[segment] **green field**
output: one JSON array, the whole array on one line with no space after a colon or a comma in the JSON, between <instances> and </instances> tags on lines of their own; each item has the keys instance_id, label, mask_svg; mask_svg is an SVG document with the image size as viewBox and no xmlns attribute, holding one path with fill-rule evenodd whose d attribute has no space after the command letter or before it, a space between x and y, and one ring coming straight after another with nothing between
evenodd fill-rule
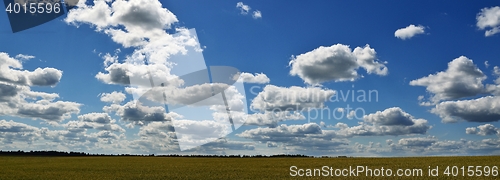
<instances>
[{"instance_id":1,"label":"green field","mask_svg":"<svg viewBox=\"0 0 500 180\"><path fill-rule=\"evenodd\" d=\"M386 173L389 168L393 173L392 177L382 177L386 179L429 179L428 172L429 166L438 167L439 179L500 179L500 174L496 173L496 177L491 176L496 172L491 168L489 177L467 177L467 166L475 166L483 166L479 168L482 173L486 171L484 167L500 166L500 156L458 157L429 157L407 158L200 158L178 157L32 157L10 156L0 156L0 179L124 179L277 179L298 178L291 176L290 166L305 169L320 169L324 166L341 169L352 167L363 166L372 169L372 174L378 167L379 171L383 166ZM395 177L397 169L422 169L423 174L419 177ZM300 177L306 179L382 179L378 177L366 177L364 172L358 177L338 177L334 176L328 177ZM456 178L451 173L448 177L444 173L446 166L452 167L457 165ZM461 166L465 166L465 177L462 176Z\"/></svg>"}]
</instances>

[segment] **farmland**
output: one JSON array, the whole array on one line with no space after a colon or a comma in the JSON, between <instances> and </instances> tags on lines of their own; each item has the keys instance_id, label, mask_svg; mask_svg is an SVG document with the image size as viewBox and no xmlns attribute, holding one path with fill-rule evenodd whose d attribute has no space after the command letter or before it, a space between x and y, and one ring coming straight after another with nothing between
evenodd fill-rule
<instances>
[{"instance_id":1,"label":"farmland","mask_svg":"<svg viewBox=\"0 0 500 180\"><path fill-rule=\"evenodd\" d=\"M492 175L500 176L497 171L496 175L491 167L500 166L500 156L456 157L419 157L397 158L213 158L191 157L115 157L111 156L69 157L25 156L0 156L0 179L290 179L294 175L298 176L303 175L305 179L382 179L373 175L369 177L363 172L355 176L350 172L347 177L336 177L334 169L338 169L339 174L344 169L360 167L372 169L372 173L377 173L375 169L380 171L383 166L384 179L402 179L396 175L398 169L422 169L420 176L412 175L403 179L429 179L429 165L433 170L437 165L439 179L494 179ZM476 167L480 165L481 177L468 177L467 166L473 166L473 176L478 174ZM314 169L318 169L314 177L307 177L307 172L313 173ZM449 176L445 175L445 167L450 167ZM388 168L392 171L392 177L387 177ZM334 176L319 177L320 173L327 176L327 172ZM489 176L485 178L486 170L490 171ZM461 166L466 167L462 176ZM457 166L455 170L451 170L453 166ZM292 166L297 167L291 172ZM483 168L489 166L488 170ZM457 177L453 177L454 172ZM327 168L327 171L321 168Z\"/></svg>"}]
</instances>

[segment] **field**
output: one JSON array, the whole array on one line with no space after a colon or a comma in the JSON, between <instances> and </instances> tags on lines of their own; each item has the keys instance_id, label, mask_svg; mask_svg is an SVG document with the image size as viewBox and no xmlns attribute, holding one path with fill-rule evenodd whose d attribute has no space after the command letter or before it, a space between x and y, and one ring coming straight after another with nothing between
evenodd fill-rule
<instances>
[{"instance_id":1,"label":"field","mask_svg":"<svg viewBox=\"0 0 500 180\"><path fill-rule=\"evenodd\" d=\"M497 179L500 175L496 172L496 177L492 177L495 173L494 169L484 168L484 166L500 166L500 156L458 157L430 157L408 158L200 158L178 157L101 157L97 156L91 157L40 157L18 156L0 156L0 179L125 179L292 179L291 174L299 173L298 169L304 169L300 173L304 173L304 179L382 179L378 177L367 177L364 172L359 174L361 176L336 177L334 173L328 177L318 177L320 169L325 165L339 170L362 166L372 169L372 173L376 173L376 169L384 168L384 175L390 168L393 175L384 179L429 179L429 165L431 168L439 167L438 172L439 179ZM422 169L422 173L418 178L414 175L407 177L396 177L397 169ZM476 173L476 166L482 166L477 170L482 172L482 177L467 177L467 173ZM305 177L308 168L313 173L315 168L317 168L316 177ZM450 167L449 176L444 175L446 167ZM473 172L468 172L468 166L473 166ZM292 165L298 167L293 171L289 170ZM487 171L491 172L488 178L484 176ZM461 166L464 166L464 176L462 176ZM451 170L453 166L457 166L455 170ZM453 173L458 176L453 178ZM344 174L348 173L345 169Z\"/></svg>"}]
</instances>

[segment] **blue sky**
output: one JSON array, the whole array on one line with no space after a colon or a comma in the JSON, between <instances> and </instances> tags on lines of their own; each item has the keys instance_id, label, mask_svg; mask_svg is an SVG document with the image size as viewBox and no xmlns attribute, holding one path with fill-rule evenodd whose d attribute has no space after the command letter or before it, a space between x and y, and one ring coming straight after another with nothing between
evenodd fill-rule
<instances>
[{"instance_id":1,"label":"blue sky","mask_svg":"<svg viewBox=\"0 0 500 180\"><path fill-rule=\"evenodd\" d=\"M164 154L178 153L197 154L263 154L298 153L312 155L399 156L442 155L475 155L498 154L500 149L500 87L499 70L500 5L494 1L467 2L445 1L387 1L383 2L353 1L319 1L315 2L285 1L227 1L221 2L140 0L132 2L124 1L108 1L82 2L64 15L47 23L16 33L12 32L7 13L0 13L0 37L3 42L0 46L0 82L1 86L0 137L2 150L55 150L105 153ZM203 96L205 86L198 87L197 91L177 91L190 88L187 84L176 84L181 74L176 74L182 65L196 69L194 64L183 60L181 56L205 66L228 66L236 68L242 73L235 85L225 90L238 128L233 133L228 124L218 120L228 118L223 106L214 104L185 106L195 109L165 111L160 108L139 108L134 102L149 88L136 84L150 81L144 76L145 68L154 73L154 82L169 79L170 92L179 92L168 97L180 103ZM375 91L378 96L370 102L358 102L360 94ZM354 91L356 98L332 102L333 97L341 98ZM355 116L349 119L347 106L357 110ZM175 142L174 133L169 131L173 126L176 130L179 142ZM344 116L338 118L330 117L336 111ZM210 100L223 100L217 94Z\"/></svg>"}]
</instances>

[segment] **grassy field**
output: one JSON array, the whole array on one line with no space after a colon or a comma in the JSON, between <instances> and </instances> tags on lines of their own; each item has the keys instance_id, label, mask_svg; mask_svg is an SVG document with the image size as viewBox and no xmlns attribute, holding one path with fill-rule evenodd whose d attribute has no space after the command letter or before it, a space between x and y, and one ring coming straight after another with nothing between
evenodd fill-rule
<instances>
[{"instance_id":1,"label":"grassy field","mask_svg":"<svg viewBox=\"0 0 500 180\"><path fill-rule=\"evenodd\" d=\"M387 168L392 170L392 177L382 177L386 179L429 179L428 173L429 165L433 168L439 166L438 179L500 179L500 174L493 178L490 171L490 177L467 177L467 166L500 166L500 156L460 157L431 157L409 158L203 158L169 157L26 157L0 156L0 179L124 179L284 179L297 178L290 175L296 173L290 170L291 165L304 170L304 176L308 169L320 169L324 166L341 169L355 168L361 166L370 168L374 174L376 169L384 168L384 172L388 172ZM335 175L327 177L298 177L305 179L383 179L378 177L369 177L363 172L357 177L336 177ZM415 169L422 169L422 176L396 177L397 169ZM457 166L457 177L444 175L446 166ZM462 174L461 166L465 166L465 178ZM484 167L478 169L484 172Z\"/></svg>"}]
</instances>

